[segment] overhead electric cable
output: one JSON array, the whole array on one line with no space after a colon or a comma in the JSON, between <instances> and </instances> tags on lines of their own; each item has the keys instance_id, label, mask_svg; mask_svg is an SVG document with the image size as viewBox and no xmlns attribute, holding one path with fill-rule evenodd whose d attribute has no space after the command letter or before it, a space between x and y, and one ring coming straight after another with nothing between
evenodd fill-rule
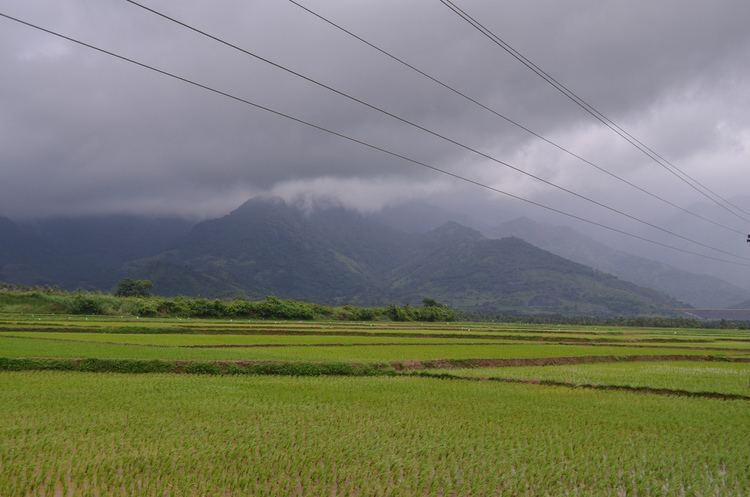
<instances>
[{"instance_id":1,"label":"overhead electric cable","mask_svg":"<svg viewBox=\"0 0 750 497\"><path fill-rule=\"evenodd\" d=\"M614 178L647 195L696 218L727 230L745 236L746 232L713 220L679 205L630 181L566 148L515 120L450 85L379 46L365 39L359 35L295 0L288 0L289 2L333 27L379 52L389 58L485 110L556 148L574 158Z\"/></svg>"},{"instance_id":2,"label":"overhead electric cable","mask_svg":"<svg viewBox=\"0 0 750 497\"><path fill-rule=\"evenodd\" d=\"M361 105L448 142L498 164L513 170L554 188L639 223L683 240L720 253L741 259L750 260L750 259L704 243L655 224L570 189L531 173L479 150L412 121L317 80L221 38L138 2L134 0L123 0L146 11L230 48L261 61Z\"/></svg>"},{"instance_id":3,"label":"overhead electric cable","mask_svg":"<svg viewBox=\"0 0 750 497\"><path fill-rule=\"evenodd\" d=\"M0 12L0 17L46 33L101 53L187 84L287 119L325 133L408 162L479 187L544 209L603 229L675 251L737 266L750 267L750 264L724 259L678 247L642 236L583 217L491 186L401 154L347 135L345 134L265 106L196 81L105 49L7 14Z\"/></svg>"},{"instance_id":4,"label":"overhead electric cable","mask_svg":"<svg viewBox=\"0 0 750 497\"><path fill-rule=\"evenodd\" d=\"M727 206L727 204L746 214L750 214L715 192L661 156L610 119L523 55L501 38L455 4L450 0L438 0L461 18L528 68L584 110L631 144L659 165L715 204L746 222L750 222L750 220Z\"/></svg>"}]
</instances>

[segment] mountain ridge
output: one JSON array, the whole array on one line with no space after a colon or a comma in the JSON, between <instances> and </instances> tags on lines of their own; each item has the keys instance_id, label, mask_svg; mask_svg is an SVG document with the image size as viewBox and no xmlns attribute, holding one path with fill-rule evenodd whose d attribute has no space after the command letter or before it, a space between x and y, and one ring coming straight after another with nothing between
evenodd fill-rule
<instances>
[{"instance_id":1,"label":"mountain ridge","mask_svg":"<svg viewBox=\"0 0 750 497\"><path fill-rule=\"evenodd\" d=\"M701 274L693 273L609 247L586 236L570 228L539 223L526 218L518 218L500 225L487 234L491 237L498 237L512 235L517 236L536 246L571 260L600 270L641 286L658 290L696 307L726 307L734 303L750 298L750 293L744 289L718 278Z\"/></svg>"},{"instance_id":2,"label":"mountain ridge","mask_svg":"<svg viewBox=\"0 0 750 497\"><path fill-rule=\"evenodd\" d=\"M686 306L673 298L566 259L517 238L490 239L478 231L451 221L424 233L408 233L386 226L359 213L339 207L305 211L277 199L253 198L225 216L200 222L189 227L167 220L160 221L174 229L153 240L121 241L120 252L83 276L71 277L86 257L71 257L70 250L62 250L62 260L71 262L65 271L41 276L62 282L61 286L85 284L99 289L110 289L120 277L152 278L156 291L169 295L183 294L222 297L242 296L256 298L274 295L331 304L381 305L393 302L418 304L423 297L431 297L466 311L485 314L530 313L600 315L629 314L672 314L672 309ZM80 228L70 229L47 225L43 230L37 224L35 234L48 244L74 248L79 241L64 240L66 233L81 233ZM89 232L86 254L97 254L113 243L108 237ZM159 221L133 230L133 237L158 229ZM136 253L136 257L123 257L123 253ZM0 275L5 266L0 259ZM89 220L84 226L97 224Z\"/></svg>"}]
</instances>

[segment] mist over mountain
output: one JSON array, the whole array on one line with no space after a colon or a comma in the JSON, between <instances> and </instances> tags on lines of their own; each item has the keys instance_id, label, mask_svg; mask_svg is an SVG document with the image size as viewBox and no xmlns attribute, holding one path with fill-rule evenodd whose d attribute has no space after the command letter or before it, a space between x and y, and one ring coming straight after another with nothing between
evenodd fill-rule
<instances>
[{"instance_id":1,"label":"mist over mountain","mask_svg":"<svg viewBox=\"0 0 750 497\"><path fill-rule=\"evenodd\" d=\"M463 237L434 240L461 272L484 271L494 286L472 300L437 275L453 267L431 267L424 239L450 220L493 237L511 235L492 230L523 215L553 226L571 227L590 239L549 242L555 233L515 233L541 249L694 305L726 307L749 298L750 268L709 260L721 252L750 258L745 238L750 222L750 201L745 180L750 149L750 68L749 2L739 0L640 2L475 2L468 8L583 101L563 97L550 83L443 7L409 2L333 2L320 8L362 39L356 40L292 2L229 2L220 10L210 2L173 2L170 13L260 57L252 58L176 25L169 28L129 2L66 2L9 0L7 8L29 23L0 31L4 73L0 142L0 213L13 220L0 222L0 278L16 281L108 290L124 275L155 278L159 292L221 295L277 293L331 301L381 302L433 291L468 306L543 308L530 303L543 289L523 266L519 270L530 296L521 299L506 261L532 266L531 261L511 257L522 246ZM592 295L574 292L573 301L551 299L549 309L575 309ZM288 205L259 206L256 201L226 215L250 197L282 197ZM58 30L106 51L98 54L52 34ZM565 270L554 275L542 254L530 249L551 281L567 278ZM312 205L321 199L332 200L328 208L285 210L292 204ZM717 195L735 205L724 209L711 202ZM178 79L155 75L147 66L174 74ZM589 104L596 107L599 117L580 109ZM679 254L681 247L700 254ZM201 223L180 220L191 215Z\"/></svg>"},{"instance_id":2,"label":"mist over mountain","mask_svg":"<svg viewBox=\"0 0 750 497\"><path fill-rule=\"evenodd\" d=\"M746 310L750 309L750 300L746 300L748 301L741 302L730 307L730 309L742 309Z\"/></svg>"},{"instance_id":3,"label":"mist over mountain","mask_svg":"<svg viewBox=\"0 0 750 497\"><path fill-rule=\"evenodd\" d=\"M393 290L402 300L413 301L421 295L432 295L457 307L479 313L514 312L555 312L572 315L643 314L660 313L680 305L677 301L658 292L637 286L542 250L518 238L488 239L478 232L455 223L449 223L420 237L417 247L408 261L393 272Z\"/></svg>"},{"instance_id":4,"label":"mist over mountain","mask_svg":"<svg viewBox=\"0 0 750 497\"><path fill-rule=\"evenodd\" d=\"M700 220L685 213L677 212L671 209L656 209L649 217L654 222L675 232L686 235L743 257L750 258L750 245L746 243L746 233L750 234L750 224L741 217L750 219L748 215L738 211L738 215L733 215L723 208L708 202L695 202L683 204L691 211L718 222L737 232L733 231ZM687 272L718 278L750 293L750 268L725 263L662 248L600 230L584 231L582 226L581 232L598 241L627 253L662 263ZM724 258L725 254L712 252L704 248L685 242L665 239L664 241L699 252ZM740 206L750 205L750 196L734 196L729 199L733 204ZM637 233L646 236L652 236L647 231Z\"/></svg>"},{"instance_id":5,"label":"mist over mountain","mask_svg":"<svg viewBox=\"0 0 750 497\"><path fill-rule=\"evenodd\" d=\"M387 226L374 218L337 206L303 209L276 198L253 198L225 216L196 223L174 218L141 218L130 216L114 216L48 219L20 225L6 219L0 223L4 239L0 271L3 280L28 284L52 284L66 288L111 289L121 277L151 278L158 293L224 297L241 296L255 298L271 295L337 304L381 305L393 302L417 304L427 296L467 311L489 314L509 312L593 315L669 314L684 304L666 294L640 286L548 252L518 238L489 239L476 230L452 221L422 233L410 233Z\"/></svg>"},{"instance_id":6,"label":"mist over mountain","mask_svg":"<svg viewBox=\"0 0 750 497\"><path fill-rule=\"evenodd\" d=\"M638 285L658 290L696 307L715 308L724 308L734 303L750 298L750 291L713 276L689 272L664 263L637 256L608 246L578 232L570 228L535 222L527 218L521 218L502 224L490 231L493 237L516 236L546 250L566 258L597 269Z\"/></svg>"}]
</instances>

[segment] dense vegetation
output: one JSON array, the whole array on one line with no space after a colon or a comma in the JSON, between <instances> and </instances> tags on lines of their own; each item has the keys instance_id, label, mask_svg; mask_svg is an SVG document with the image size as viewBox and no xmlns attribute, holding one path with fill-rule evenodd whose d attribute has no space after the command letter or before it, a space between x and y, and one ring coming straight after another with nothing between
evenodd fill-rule
<instances>
[{"instance_id":1,"label":"dense vegetation","mask_svg":"<svg viewBox=\"0 0 750 497\"><path fill-rule=\"evenodd\" d=\"M457 318L454 310L427 298L421 307L391 305L383 307L331 306L273 297L268 297L260 301L250 301L241 299L225 300L190 297L122 296L122 293L145 292L144 282L128 282L124 288L118 288L118 295L87 292L71 293L53 289L25 289L8 285L0 288L0 312L22 312L30 314L65 313L80 315L123 315L143 317L224 318L299 320L331 319L336 320L369 321L378 320L407 321L453 321Z\"/></svg>"},{"instance_id":2,"label":"dense vegetation","mask_svg":"<svg viewBox=\"0 0 750 497\"><path fill-rule=\"evenodd\" d=\"M612 317L570 316L555 314L473 313L459 312L430 298L423 299L422 306L394 305L379 307L367 307L351 305L332 306L272 297L259 301L250 301L243 299L212 299L193 297L131 297L113 296L99 292L68 292L55 287L34 287L0 282L0 312L17 312L33 314L121 315L147 317L238 318L254 319L335 320L370 321L377 320L435 322L462 320L467 321L540 324L593 325L629 327L728 329L750 329L750 322L742 321L716 320L712 321L681 317L649 316L616 316ZM134 284L143 289L149 282L135 280Z\"/></svg>"},{"instance_id":3,"label":"dense vegetation","mask_svg":"<svg viewBox=\"0 0 750 497\"><path fill-rule=\"evenodd\" d=\"M134 280L129 278L125 278L119 282L114 295L121 297L149 297L151 294L151 290L154 284L149 280Z\"/></svg>"}]
</instances>

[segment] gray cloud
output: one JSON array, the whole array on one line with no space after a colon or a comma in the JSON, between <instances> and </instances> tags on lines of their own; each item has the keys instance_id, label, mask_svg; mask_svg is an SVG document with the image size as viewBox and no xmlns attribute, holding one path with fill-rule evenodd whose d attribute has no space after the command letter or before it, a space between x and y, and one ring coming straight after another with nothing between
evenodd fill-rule
<instances>
[{"instance_id":1,"label":"gray cloud","mask_svg":"<svg viewBox=\"0 0 750 497\"><path fill-rule=\"evenodd\" d=\"M108 58L6 21L0 21L0 214L19 217L118 211L213 216L225 212L253 194L270 193L296 199L333 198L367 212L416 197L466 210L485 224L523 208L391 158ZM544 68L692 174L729 197L745 192L750 144L750 32L746 27L750 6L745 0L634 2L627 0L525 1L485 2L464 0L459 3ZM148 4L341 89L542 176L652 219L668 220L675 213L528 136L339 33L285 1L170 2L149 0ZM639 228L533 181L161 20L120 0L2 1L2 11L43 25L444 168L627 229ZM306 4L409 61L615 172L687 206L699 200L696 194L611 134L434 0L378 1L304 0ZM697 227L693 236L714 235Z\"/></svg>"}]
</instances>

